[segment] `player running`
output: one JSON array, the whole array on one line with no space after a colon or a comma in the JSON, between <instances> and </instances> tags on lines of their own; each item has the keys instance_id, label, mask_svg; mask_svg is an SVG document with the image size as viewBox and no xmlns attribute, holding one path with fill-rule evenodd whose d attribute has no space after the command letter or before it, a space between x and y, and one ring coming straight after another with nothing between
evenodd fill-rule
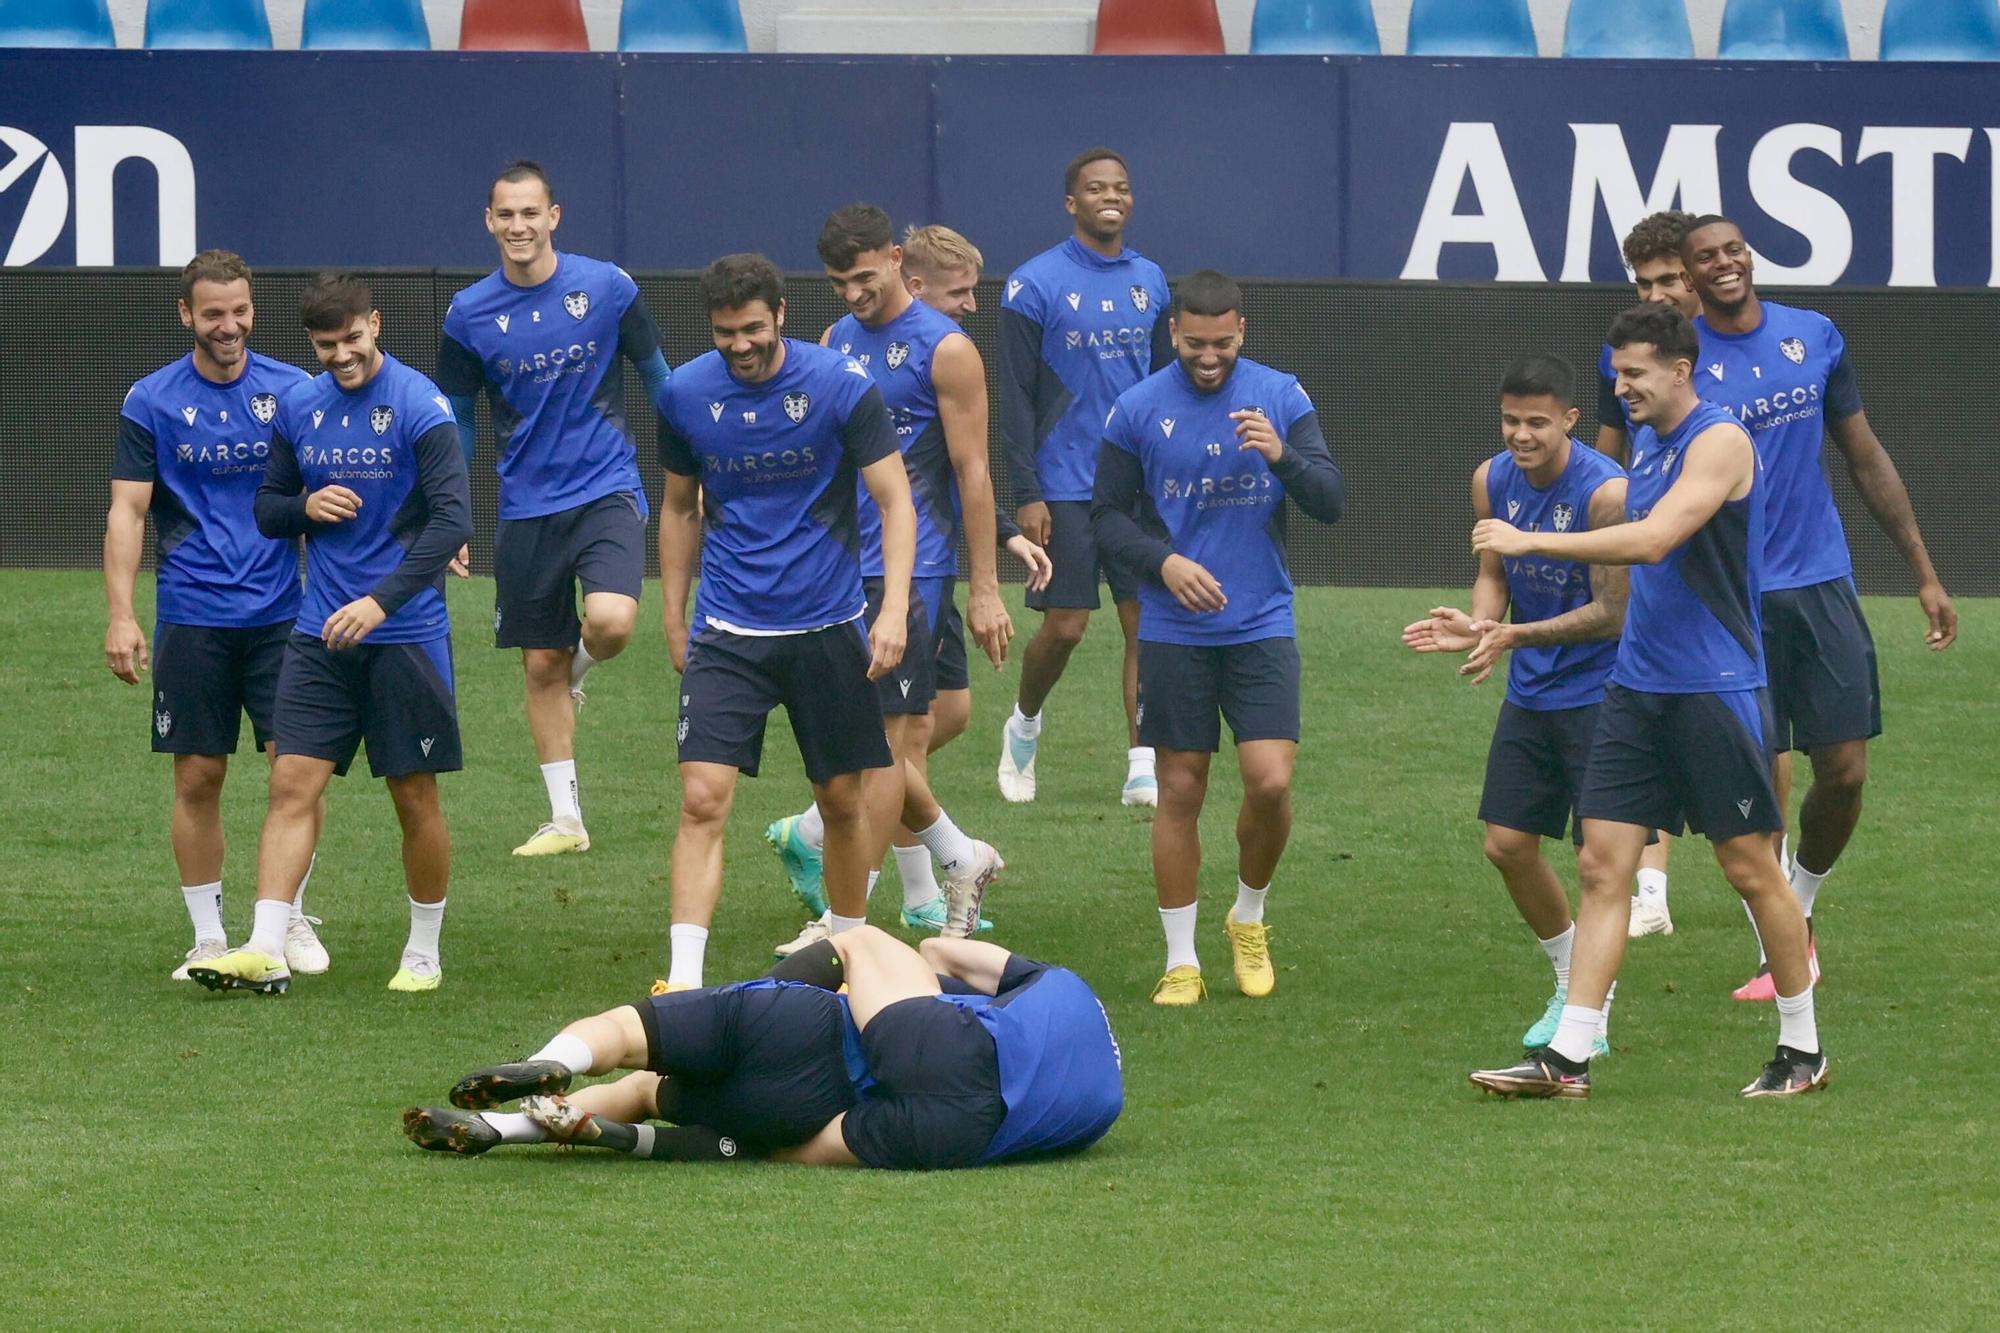
<instances>
[{"instance_id":1,"label":"player running","mask_svg":"<svg viewBox=\"0 0 2000 1333\"><path fill-rule=\"evenodd\" d=\"M353 276L323 274L306 290L300 316L325 374L287 390L277 406L265 479L254 500L258 527L268 538L306 539L307 580L301 613L285 649L275 712L275 758L260 848L254 930L244 947L188 968L190 977L209 989L283 993L292 976L283 954L293 893L310 863L321 828L321 801L332 776L344 774L365 739L371 773L385 780L402 828L402 860L409 897L410 929L390 990L435 991L442 981L439 941L449 878L450 847L435 775L462 767L447 611L441 584L448 563L471 535L469 490L449 404L431 381L379 349L380 318L367 285Z\"/></svg>"},{"instance_id":2,"label":"player running","mask_svg":"<svg viewBox=\"0 0 2000 1333\"><path fill-rule=\"evenodd\" d=\"M1868 742L1882 730L1875 648L1853 584L1851 556L1822 463L1824 440L1830 434L1866 507L1903 555L1916 579L1929 648L1942 652L1957 638L1957 612L1929 557L1903 482L1863 410L1852 364L1839 330L1822 314L1759 300L1752 281L1753 257L1735 222L1708 214L1690 224L1682 251L1705 311L1695 322L1703 350L1694 385L1702 399L1726 407L1750 431L1765 469L1768 513L1762 622L1778 753L1774 774L1781 814L1788 809L1792 750L1803 750L1811 760L1814 780L1801 805L1799 840L1789 868L1790 882L1810 926L1816 895L1859 822ZM1770 1001L1776 994L1762 942L1759 971L1733 994L1743 1001Z\"/></svg>"},{"instance_id":3,"label":"player running","mask_svg":"<svg viewBox=\"0 0 2000 1333\"><path fill-rule=\"evenodd\" d=\"M710 925L721 890L723 835L738 776L758 772L766 719L776 705L785 705L825 829L824 872L829 931L837 935L864 920L868 871L883 859L890 828L871 827L863 803L863 773L892 764L875 686L905 655L915 535L910 489L894 426L866 367L829 349L783 337L782 278L765 257L739 253L711 263L699 282L716 349L688 363L669 383L662 407L660 451L667 478L659 538L666 637L671 660L681 678L678 734L682 806L672 856L671 965L663 990L699 987ZM865 633L856 473L879 511L883 586L873 626ZM698 553L703 575L689 624L688 595Z\"/></svg>"},{"instance_id":4,"label":"player running","mask_svg":"<svg viewBox=\"0 0 2000 1333\"><path fill-rule=\"evenodd\" d=\"M1403 642L1417 652L1469 652L1460 674L1483 683L1504 652L1511 652L1506 690L1490 745L1479 815L1485 826L1484 850L1555 971L1554 991L1541 1017L1522 1036L1525 1049L1544 1047L1552 1040L1567 997L1575 930L1566 893L1542 850L1543 838L1583 837L1573 815L1625 612L1628 580L1624 567L1570 560L1511 558L1481 551L1469 611L1443 606L1403 630ZM1526 531L1585 532L1624 522L1627 480L1619 465L1571 437L1580 412L1574 407L1574 371L1554 356L1529 355L1510 365L1499 386L1503 450L1474 469L1471 488L1475 522L1500 516ZM1591 1054L1608 1053L1608 1039L1600 1032Z\"/></svg>"},{"instance_id":5,"label":"player running","mask_svg":"<svg viewBox=\"0 0 2000 1333\"><path fill-rule=\"evenodd\" d=\"M1174 360L1165 317L1168 293L1163 271L1122 242L1134 199L1125 161L1110 149L1093 147L1073 159L1065 171L1065 206L1074 219L1073 236L1021 265L1007 282L1000 317L1000 420L1021 531L1050 554L1055 569L1049 585L1026 600L1045 617L1023 654L1018 700L1003 730L997 777L1002 796L1012 802L1033 802L1043 706L1099 604L1099 571L1108 580L1125 640L1123 683L1130 749L1121 800L1127 806L1155 806L1159 797L1153 751L1138 738L1137 574L1099 552L1090 519L1093 478L1105 416L1118 395Z\"/></svg>"},{"instance_id":6,"label":"player running","mask_svg":"<svg viewBox=\"0 0 2000 1333\"><path fill-rule=\"evenodd\" d=\"M485 391L495 426L500 493L495 545L495 646L521 649L529 726L550 806L550 817L513 853L529 857L587 851L591 843L581 812L574 746L575 720L588 670L625 649L635 625L644 568L648 507L626 418L622 358L636 366L648 399L657 403L669 376L657 329L632 279L614 264L557 251L552 242L563 212L540 165L522 160L506 167L491 185L484 223L501 251L500 268L455 296L444 322L438 353L438 380L450 398L468 468L475 450L475 398ZM581 583L584 614L577 616L576 589Z\"/></svg>"},{"instance_id":7,"label":"player running","mask_svg":"<svg viewBox=\"0 0 2000 1333\"><path fill-rule=\"evenodd\" d=\"M1102 1004L1077 974L970 940L925 938L919 952L876 929L862 926L800 953L760 981L653 997L571 1024L527 1060L475 1072L453 1087L449 1108L412 1108L403 1113L404 1132L422 1148L476 1155L504 1143L556 1142L605 1148L656 1161L722 1161L758 1158L784 1162L923 1170L967 1167L1081 1151L1107 1133L1123 1106L1121 1056ZM617 1069L640 1071L563 1096L573 1078ZM517 1113L486 1109L523 1097Z\"/></svg>"},{"instance_id":8,"label":"player running","mask_svg":"<svg viewBox=\"0 0 2000 1333\"><path fill-rule=\"evenodd\" d=\"M174 755L171 842L195 939L171 978L187 981L189 963L210 961L228 951L222 916L224 849L220 796L247 711L257 747L273 755L273 718L280 664L300 599L296 546L259 533L253 509L279 396L308 377L302 371L249 350L254 314L250 268L232 252L211 249L194 257L182 270L179 316L195 343L188 355L134 383L121 409L104 546L104 577L109 612L104 654L111 673L133 685L150 664L155 682L148 718L154 751ZM311 975L326 971L330 960L303 908L310 862L294 893L281 948L293 970ZM156 626L153 652L135 616L134 593L148 513L156 534Z\"/></svg>"},{"instance_id":9,"label":"player running","mask_svg":"<svg viewBox=\"0 0 2000 1333\"><path fill-rule=\"evenodd\" d=\"M1241 355L1245 325L1238 284L1206 269L1181 281L1173 297L1169 326L1178 361L1119 396L1104 427L1092 512L1097 548L1146 577L1139 589L1139 740L1157 750L1161 800L1151 835L1153 867L1167 957L1153 1003L1185 1007L1206 996L1194 939L1201 851L1198 823L1224 717L1236 741L1244 795L1236 826L1239 848L1236 902L1224 920L1238 988L1246 996L1267 997L1276 985L1264 919L1265 899L1290 831L1292 778L1301 725L1300 661L1295 638L1292 586L1284 558L1286 497L1322 523L1339 519L1345 488L1308 396L1296 379Z\"/></svg>"},{"instance_id":10,"label":"player running","mask_svg":"<svg viewBox=\"0 0 2000 1333\"><path fill-rule=\"evenodd\" d=\"M1600 712L1576 814L1583 822L1579 903L1567 998L1552 1038L1513 1066L1474 1071L1473 1083L1503 1096L1583 1098L1590 1093L1589 1065L1627 941L1630 879L1652 830L1690 827L1709 838L1725 877L1747 903L1770 948L1781 1020L1777 1051L1742 1096L1793 1096L1823 1087L1829 1071L1815 1022L1805 919L1780 870L1772 836L1783 822L1769 773L1770 718L1759 624L1765 509L1758 458L1747 433L1724 408L1700 402L1692 382L1700 348L1690 322L1670 307L1652 303L1618 315L1607 335L1633 435L1626 522L1588 531L1524 531L1499 518L1481 519L1472 530L1474 551L1510 559L1529 556L1632 566L1624 630Z\"/></svg>"}]
</instances>

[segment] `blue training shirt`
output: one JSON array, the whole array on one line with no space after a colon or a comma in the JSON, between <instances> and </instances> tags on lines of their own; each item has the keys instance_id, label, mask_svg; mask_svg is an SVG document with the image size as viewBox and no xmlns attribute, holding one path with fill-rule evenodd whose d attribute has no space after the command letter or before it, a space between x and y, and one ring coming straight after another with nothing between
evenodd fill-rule
<instances>
[{"instance_id":1,"label":"blue training shirt","mask_svg":"<svg viewBox=\"0 0 2000 1333\"><path fill-rule=\"evenodd\" d=\"M1296 377L1241 357L1217 391L1199 391L1177 361L1120 396L1105 423L1092 517L1099 550L1148 575L1139 588L1141 640L1212 646L1294 635L1293 590L1284 554L1284 500L1289 494L1311 518L1336 521L1345 498L1342 477L1321 432L1313 405ZM1174 553L1203 565L1221 585L1228 604L1216 613L1186 611L1160 581L1161 566ZM1240 442L1230 413L1246 409L1264 414L1287 445L1276 466Z\"/></svg>"},{"instance_id":2,"label":"blue training shirt","mask_svg":"<svg viewBox=\"0 0 2000 1333\"><path fill-rule=\"evenodd\" d=\"M1761 632L1761 601L1764 554L1764 475L1761 465L1751 493L1723 505L1707 522L1660 563L1631 566L1628 610L1610 682L1639 691L1667 694L1747 691L1766 684ZM1628 476L1627 511L1630 522L1643 519L1681 476L1687 444L1703 431L1718 424L1738 425L1730 410L1702 402L1664 438L1646 425L1635 427Z\"/></svg>"},{"instance_id":3,"label":"blue training shirt","mask_svg":"<svg viewBox=\"0 0 2000 1333\"><path fill-rule=\"evenodd\" d=\"M1702 349L1694 379L1702 400L1724 406L1749 430L1764 469L1760 478L1766 517L1764 591L1800 587L1852 576L1851 556L1824 467L1823 450L1829 422L1861 412L1862 404L1843 338L1832 322L1820 313L1763 301L1761 326L1746 334L1715 332L1703 316L1694 321Z\"/></svg>"},{"instance_id":4,"label":"blue training shirt","mask_svg":"<svg viewBox=\"0 0 2000 1333\"><path fill-rule=\"evenodd\" d=\"M660 456L665 469L701 483L704 517L701 575L693 612L695 621L763 633L803 632L854 619L865 613L860 567L860 532L855 502L858 469L898 453L894 427L868 371L852 358L814 344L785 339L783 363L771 379L753 386L734 377L721 353L712 351L686 364L669 382L662 405Z\"/></svg>"},{"instance_id":5,"label":"blue training shirt","mask_svg":"<svg viewBox=\"0 0 2000 1333\"><path fill-rule=\"evenodd\" d=\"M457 294L445 317L438 355L438 384L452 397L469 399L486 390L499 443L500 518L512 520L562 512L618 492L632 492L643 514L649 512L626 419L622 358L642 368L657 360L654 377L665 377L658 328L640 299L636 283L615 264L561 252L554 275L534 287L517 287L498 270Z\"/></svg>"},{"instance_id":6,"label":"blue training shirt","mask_svg":"<svg viewBox=\"0 0 2000 1333\"><path fill-rule=\"evenodd\" d=\"M372 595L388 614L365 642L390 644L431 641L450 633L441 581L448 562L472 533L468 482L449 403L429 379L386 353L376 374L355 392L344 391L329 372L297 386L280 399L266 478L256 499L258 527L270 535L306 535L307 580L297 631L317 638L330 615L352 601ZM362 497L357 516L341 523L315 523L305 517L305 495L331 485L341 485Z\"/></svg>"},{"instance_id":7,"label":"blue training shirt","mask_svg":"<svg viewBox=\"0 0 2000 1333\"><path fill-rule=\"evenodd\" d=\"M209 381L196 369L192 353L134 383L121 409L112 478L153 485L150 503L156 538L156 616L166 623L242 629L283 623L297 616L301 600L296 543L269 539L256 528L254 498L263 478L280 395L309 378L299 369L251 351L245 369L229 385Z\"/></svg>"},{"instance_id":8,"label":"blue training shirt","mask_svg":"<svg viewBox=\"0 0 2000 1333\"><path fill-rule=\"evenodd\" d=\"M1007 281L1000 315L999 350L1000 427L1017 502L1090 500L1104 419L1117 396L1174 359L1168 329L1169 290L1161 268L1127 247L1116 259L1099 255L1072 237L1024 263Z\"/></svg>"},{"instance_id":9,"label":"blue training shirt","mask_svg":"<svg viewBox=\"0 0 2000 1333\"><path fill-rule=\"evenodd\" d=\"M917 521L913 578L948 577L956 574L959 509L955 474L951 465L932 376L932 362L939 342L963 331L955 321L915 299L905 312L876 329L850 315L842 317L829 331L827 345L866 366L881 392L905 459ZM883 576L880 511L857 476L857 511L863 576Z\"/></svg>"},{"instance_id":10,"label":"blue training shirt","mask_svg":"<svg viewBox=\"0 0 2000 1333\"><path fill-rule=\"evenodd\" d=\"M1623 469L1598 451L1572 438L1569 459L1562 474L1546 490L1534 487L1505 448L1488 461L1486 494L1493 516L1526 531L1580 532L1589 530L1590 501L1602 484L1625 475ZM1587 706L1599 702L1618 650L1616 638L1582 643L1517 647L1511 653L1506 699L1518 707L1538 712ZM1593 599L1589 564L1540 556L1503 557L1514 623L1548 620L1588 604Z\"/></svg>"}]
</instances>

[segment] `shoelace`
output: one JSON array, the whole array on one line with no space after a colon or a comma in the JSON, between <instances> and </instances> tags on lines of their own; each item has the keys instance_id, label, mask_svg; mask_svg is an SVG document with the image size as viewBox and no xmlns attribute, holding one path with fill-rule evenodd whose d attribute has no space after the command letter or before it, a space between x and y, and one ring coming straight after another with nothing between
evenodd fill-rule
<instances>
[{"instance_id":1,"label":"shoelace","mask_svg":"<svg viewBox=\"0 0 2000 1333\"><path fill-rule=\"evenodd\" d=\"M1268 944L1270 931L1268 927L1259 932L1243 934L1237 937L1237 945L1246 964L1259 965L1269 963Z\"/></svg>"},{"instance_id":2,"label":"shoelace","mask_svg":"<svg viewBox=\"0 0 2000 1333\"><path fill-rule=\"evenodd\" d=\"M312 915L303 915L291 918L291 922L288 926L288 931L295 929L302 922L311 927L316 927L323 924L322 919Z\"/></svg>"}]
</instances>

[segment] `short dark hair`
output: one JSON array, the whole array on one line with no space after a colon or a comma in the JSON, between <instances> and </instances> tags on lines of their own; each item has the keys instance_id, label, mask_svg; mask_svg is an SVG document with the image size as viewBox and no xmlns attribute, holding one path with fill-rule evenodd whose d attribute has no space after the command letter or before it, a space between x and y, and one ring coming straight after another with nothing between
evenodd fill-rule
<instances>
[{"instance_id":1,"label":"short dark hair","mask_svg":"<svg viewBox=\"0 0 2000 1333\"><path fill-rule=\"evenodd\" d=\"M774 313L783 300L783 279L777 267L764 255L753 253L739 253L725 256L714 261L704 270L699 281L699 290L706 309L711 313L720 309L740 307L756 300L763 300Z\"/></svg>"},{"instance_id":2,"label":"short dark hair","mask_svg":"<svg viewBox=\"0 0 2000 1333\"><path fill-rule=\"evenodd\" d=\"M1742 228L1733 218L1717 213L1710 213L1694 217L1687 223L1681 239L1681 250L1685 253L1688 240L1695 232L1714 225L1726 225L1735 229L1741 234Z\"/></svg>"},{"instance_id":3,"label":"short dark hair","mask_svg":"<svg viewBox=\"0 0 2000 1333\"><path fill-rule=\"evenodd\" d=\"M836 270L850 269L860 254L894 247L895 235L889 215L879 207L863 203L854 203L839 209L828 216L818 237L817 250L824 266Z\"/></svg>"},{"instance_id":4,"label":"short dark hair","mask_svg":"<svg viewBox=\"0 0 2000 1333\"><path fill-rule=\"evenodd\" d=\"M1236 281L1216 270L1204 269L1188 275L1174 286L1170 313L1176 318L1189 314L1204 316L1219 316L1242 311L1242 291Z\"/></svg>"},{"instance_id":5,"label":"short dark hair","mask_svg":"<svg viewBox=\"0 0 2000 1333\"><path fill-rule=\"evenodd\" d=\"M315 276L302 297L300 311L302 325L310 332L331 332L345 329L357 318L366 316L375 308L371 290L364 280L351 274L324 272Z\"/></svg>"},{"instance_id":6,"label":"short dark hair","mask_svg":"<svg viewBox=\"0 0 2000 1333\"><path fill-rule=\"evenodd\" d=\"M1509 365L1501 380L1500 391L1501 396L1535 397L1546 396L1553 397L1566 408L1574 404L1575 373L1569 362L1558 356L1541 353L1531 353L1520 356Z\"/></svg>"},{"instance_id":7,"label":"short dark hair","mask_svg":"<svg viewBox=\"0 0 2000 1333\"><path fill-rule=\"evenodd\" d=\"M1606 335L1605 342L1615 350L1641 343L1652 345L1663 360L1687 360L1693 363L1699 356L1699 338L1691 322L1670 304L1648 302L1625 310L1614 318Z\"/></svg>"},{"instance_id":8,"label":"short dark hair","mask_svg":"<svg viewBox=\"0 0 2000 1333\"><path fill-rule=\"evenodd\" d=\"M1635 271L1642 264L1665 257L1680 258L1682 243L1697 217L1684 211L1668 210L1651 214L1634 226L1622 243L1622 254L1627 267Z\"/></svg>"},{"instance_id":9,"label":"short dark hair","mask_svg":"<svg viewBox=\"0 0 2000 1333\"><path fill-rule=\"evenodd\" d=\"M250 267L240 256L227 250L211 249L197 254L184 266L181 276L181 289L182 299L191 303L195 284L202 281L223 284L239 281L250 282L252 275Z\"/></svg>"},{"instance_id":10,"label":"short dark hair","mask_svg":"<svg viewBox=\"0 0 2000 1333\"><path fill-rule=\"evenodd\" d=\"M489 205L492 198L493 189L500 183L518 183L531 179L539 181L543 186L551 204L556 202L552 184L543 167L536 161L529 159L515 159L504 166L489 186Z\"/></svg>"},{"instance_id":11,"label":"short dark hair","mask_svg":"<svg viewBox=\"0 0 2000 1333\"><path fill-rule=\"evenodd\" d=\"M1074 195L1078 181L1085 167L1095 162L1106 160L1115 161L1129 173L1129 167L1121 154L1107 147L1100 146L1087 149L1072 159L1065 168L1065 195Z\"/></svg>"}]
</instances>

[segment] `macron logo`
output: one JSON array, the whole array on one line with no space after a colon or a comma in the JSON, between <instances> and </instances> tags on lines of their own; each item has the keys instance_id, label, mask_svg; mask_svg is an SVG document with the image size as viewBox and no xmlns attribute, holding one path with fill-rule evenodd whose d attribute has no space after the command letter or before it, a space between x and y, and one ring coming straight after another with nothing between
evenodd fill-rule
<instances>
[{"instance_id":1,"label":"macron logo","mask_svg":"<svg viewBox=\"0 0 2000 1333\"><path fill-rule=\"evenodd\" d=\"M1723 380L1724 376L1724 368L1723 363L1710 363L1708 369L1712 376L1719 382Z\"/></svg>"},{"instance_id":2,"label":"macron logo","mask_svg":"<svg viewBox=\"0 0 2000 1333\"><path fill-rule=\"evenodd\" d=\"M1176 424L1176 420L1172 418L1162 418L1159 423L1165 437L1171 439L1172 434Z\"/></svg>"},{"instance_id":3,"label":"macron logo","mask_svg":"<svg viewBox=\"0 0 2000 1333\"><path fill-rule=\"evenodd\" d=\"M502 333L504 334L508 332L511 316L506 314L503 314L496 317L496 322Z\"/></svg>"},{"instance_id":4,"label":"macron logo","mask_svg":"<svg viewBox=\"0 0 2000 1333\"><path fill-rule=\"evenodd\" d=\"M711 413L712 421L719 423L720 418L725 408L725 404L718 402L710 402L709 409Z\"/></svg>"},{"instance_id":5,"label":"macron logo","mask_svg":"<svg viewBox=\"0 0 2000 1333\"><path fill-rule=\"evenodd\" d=\"M324 410L314 410L312 413L312 422L315 429L319 428L325 415Z\"/></svg>"},{"instance_id":6,"label":"macron logo","mask_svg":"<svg viewBox=\"0 0 2000 1333\"><path fill-rule=\"evenodd\" d=\"M434 737L424 737L420 742L420 748L423 755L427 758L431 752L434 741Z\"/></svg>"},{"instance_id":7,"label":"macron logo","mask_svg":"<svg viewBox=\"0 0 2000 1333\"><path fill-rule=\"evenodd\" d=\"M1752 800L1746 798L1737 801L1735 804L1743 818L1748 819L1752 806Z\"/></svg>"},{"instance_id":8,"label":"macron logo","mask_svg":"<svg viewBox=\"0 0 2000 1333\"><path fill-rule=\"evenodd\" d=\"M899 679L898 683L903 697L907 698L910 692L912 681L908 679Z\"/></svg>"},{"instance_id":9,"label":"macron logo","mask_svg":"<svg viewBox=\"0 0 2000 1333\"><path fill-rule=\"evenodd\" d=\"M1007 299L1010 301L1014 300L1019 294L1023 286L1023 282L1018 279L1013 279L1008 283L1007 292Z\"/></svg>"},{"instance_id":10,"label":"macron logo","mask_svg":"<svg viewBox=\"0 0 2000 1333\"><path fill-rule=\"evenodd\" d=\"M193 425L198 415L198 409L192 406L181 409L184 419L189 426Z\"/></svg>"},{"instance_id":11,"label":"macron logo","mask_svg":"<svg viewBox=\"0 0 2000 1333\"><path fill-rule=\"evenodd\" d=\"M1075 292L1071 292L1066 294L1066 300L1073 311L1079 310L1080 306L1080 293Z\"/></svg>"}]
</instances>

